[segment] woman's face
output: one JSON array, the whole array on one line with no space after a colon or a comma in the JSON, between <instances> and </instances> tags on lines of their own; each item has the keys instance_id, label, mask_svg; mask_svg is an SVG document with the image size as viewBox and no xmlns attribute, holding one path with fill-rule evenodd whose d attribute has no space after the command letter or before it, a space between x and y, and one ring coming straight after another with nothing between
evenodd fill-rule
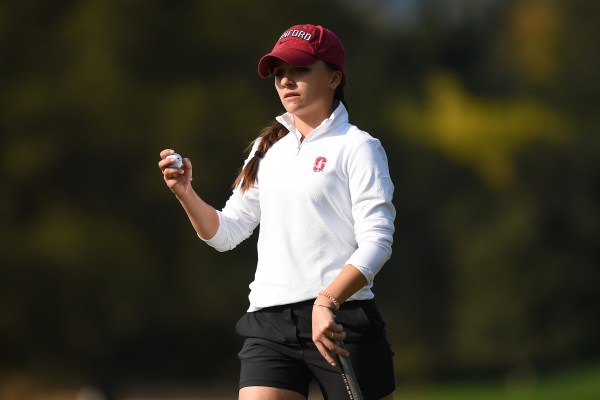
<instances>
[{"instance_id":1,"label":"woman's face","mask_svg":"<svg viewBox=\"0 0 600 400\"><path fill-rule=\"evenodd\" d=\"M332 112L334 92L341 79L341 71L333 71L327 67L326 63L320 60L306 67L299 67L277 60L274 65L273 73L275 77L275 86L284 107L287 111L299 117L322 120L328 117Z\"/></svg>"}]
</instances>

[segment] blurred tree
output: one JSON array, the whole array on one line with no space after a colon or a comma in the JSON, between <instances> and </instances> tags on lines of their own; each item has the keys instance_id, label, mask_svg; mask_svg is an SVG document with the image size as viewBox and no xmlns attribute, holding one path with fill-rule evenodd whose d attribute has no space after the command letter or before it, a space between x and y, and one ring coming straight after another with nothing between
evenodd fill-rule
<instances>
[{"instance_id":1,"label":"blurred tree","mask_svg":"<svg viewBox=\"0 0 600 400\"><path fill-rule=\"evenodd\" d=\"M420 213L420 237L436 238L445 244L429 241L427 255L410 268L428 268L425 273L437 278L412 289L432 294L443 311L432 312L433 323L406 310L404 316L417 334L437 329L444 332L415 339L415 334L394 340L405 344L399 354L417 354L399 365L403 371L427 373L469 371L473 373L506 371L512 368L546 368L567 365L598 357L599 348L589 337L599 332L591 309L599 304L597 267L598 207L593 205L598 199L598 152L596 100L580 103L600 81L599 75L584 68L596 58L579 40L594 29L587 13L597 7L589 2L512 1L499 13L504 19L490 18L487 26L468 22L456 27L437 22L435 13L431 14L432 25L423 35L432 36L433 54L447 54L449 45L464 57L445 56L418 75L416 90L406 93L390 90L389 121L411 142L420 143L479 174L483 181L472 180L466 173L456 179L447 168L457 169L445 161L423 167L435 172L421 175L433 180L424 192L437 199L426 202L426 209L403 200L402 205ZM411 292L403 297L416 303L422 312L423 295ZM440 265L428 263L435 251ZM585 69L584 77L575 71ZM400 246L400 253L411 246ZM400 335L409 335L403 328Z\"/></svg>"}]
</instances>

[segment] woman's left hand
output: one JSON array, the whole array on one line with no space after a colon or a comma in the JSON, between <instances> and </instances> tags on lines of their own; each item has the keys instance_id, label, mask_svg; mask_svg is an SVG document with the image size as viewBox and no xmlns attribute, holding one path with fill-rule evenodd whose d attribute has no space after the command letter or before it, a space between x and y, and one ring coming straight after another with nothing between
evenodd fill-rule
<instances>
[{"instance_id":1,"label":"woman's left hand","mask_svg":"<svg viewBox=\"0 0 600 400\"><path fill-rule=\"evenodd\" d=\"M332 309L327 306L315 303L313 307L312 316L312 339L318 350L328 363L335 366L336 362L332 355L335 354L345 357L349 355L348 351L337 345L335 342L342 341L346 338L346 334L343 329L342 325L335 323L335 316Z\"/></svg>"}]
</instances>

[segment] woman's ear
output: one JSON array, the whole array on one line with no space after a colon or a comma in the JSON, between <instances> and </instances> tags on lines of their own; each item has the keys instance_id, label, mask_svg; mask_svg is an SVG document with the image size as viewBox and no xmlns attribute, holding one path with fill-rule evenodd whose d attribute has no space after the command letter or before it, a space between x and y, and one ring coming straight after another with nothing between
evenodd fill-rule
<instances>
[{"instance_id":1,"label":"woman's ear","mask_svg":"<svg viewBox=\"0 0 600 400\"><path fill-rule=\"evenodd\" d=\"M335 89L340 85L342 77L342 72L340 71L334 71L331 77L330 83L330 87L333 89Z\"/></svg>"}]
</instances>

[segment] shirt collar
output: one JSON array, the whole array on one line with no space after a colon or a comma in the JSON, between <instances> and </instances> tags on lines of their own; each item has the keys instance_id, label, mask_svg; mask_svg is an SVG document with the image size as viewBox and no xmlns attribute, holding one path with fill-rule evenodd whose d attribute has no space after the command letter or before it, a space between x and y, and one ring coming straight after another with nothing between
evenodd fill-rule
<instances>
[{"instance_id":1,"label":"shirt collar","mask_svg":"<svg viewBox=\"0 0 600 400\"><path fill-rule=\"evenodd\" d=\"M348 122L348 112L342 102L338 102L337 106L331 115L327 118L306 137L313 137L340 124ZM276 120L282 124L289 132L293 133L296 137L300 138L301 134L296 128L294 122L294 115L288 112L276 117Z\"/></svg>"}]
</instances>

